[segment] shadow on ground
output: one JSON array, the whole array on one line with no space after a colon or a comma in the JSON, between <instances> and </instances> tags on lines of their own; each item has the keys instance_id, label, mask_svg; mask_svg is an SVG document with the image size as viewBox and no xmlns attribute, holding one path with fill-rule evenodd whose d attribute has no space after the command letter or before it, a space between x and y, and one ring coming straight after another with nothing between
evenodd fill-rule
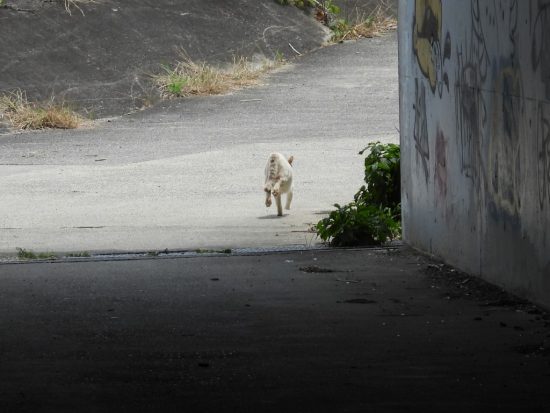
<instances>
[{"instance_id":1,"label":"shadow on ground","mask_svg":"<svg viewBox=\"0 0 550 413\"><path fill-rule=\"evenodd\" d=\"M550 318L545 312L506 293L406 249L382 249L305 251L280 254L100 262L0 265L0 325L5 332L0 349L0 408L6 412L404 412L547 412L550 407L548 384Z\"/></svg>"}]
</instances>

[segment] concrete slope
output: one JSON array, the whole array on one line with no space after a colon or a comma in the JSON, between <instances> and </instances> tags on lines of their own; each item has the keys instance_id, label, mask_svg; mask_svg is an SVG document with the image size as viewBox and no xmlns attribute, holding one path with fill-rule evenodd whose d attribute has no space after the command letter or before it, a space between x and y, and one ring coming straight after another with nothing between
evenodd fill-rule
<instances>
[{"instance_id":1,"label":"concrete slope","mask_svg":"<svg viewBox=\"0 0 550 413\"><path fill-rule=\"evenodd\" d=\"M318 50L268 77L264 85L227 95L167 102L150 110L110 121L98 122L88 130L40 132L0 136L0 251L13 254L16 247L38 250L73 251L176 249L180 248L265 246L314 243L316 238L306 230L337 202L349 202L363 180L363 158L356 153L372 140L397 142L398 103L396 35L342 44ZM268 155L272 150L295 155L295 196L292 210L282 218L276 218L274 209L267 210L263 203L263 170Z\"/></svg>"},{"instance_id":2,"label":"concrete slope","mask_svg":"<svg viewBox=\"0 0 550 413\"><path fill-rule=\"evenodd\" d=\"M278 52L289 57L295 55L288 43L303 53L321 46L326 35L324 28L309 16L295 8L281 6L272 0L189 0L176 2L169 0L100 0L87 4L79 3L83 13L73 7L70 15L62 8L63 1L29 0L5 0L6 8L0 8L0 92L19 88L26 91L30 100L45 100L51 97L68 102L96 117L124 113L156 98L147 75L161 71L161 64L170 64L179 57L179 51L185 50L192 59L214 62L223 62L242 55L251 57L257 54L271 58Z\"/></svg>"}]
</instances>

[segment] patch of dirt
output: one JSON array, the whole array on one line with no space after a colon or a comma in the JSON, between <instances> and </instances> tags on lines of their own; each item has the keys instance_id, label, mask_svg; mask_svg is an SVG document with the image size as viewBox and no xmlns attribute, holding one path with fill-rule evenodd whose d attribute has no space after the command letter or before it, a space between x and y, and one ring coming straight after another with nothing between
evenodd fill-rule
<instances>
[{"instance_id":1,"label":"patch of dirt","mask_svg":"<svg viewBox=\"0 0 550 413\"><path fill-rule=\"evenodd\" d=\"M539 344L530 344L514 346L513 349L517 353L528 356L541 356L546 357L550 356L550 348L545 347L544 343Z\"/></svg>"},{"instance_id":2,"label":"patch of dirt","mask_svg":"<svg viewBox=\"0 0 550 413\"><path fill-rule=\"evenodd\" d=\"M480 302L479 306L486 307L506 307L542 316L547 316L545 311L529 301L508 292L503 289L480 278L465 273L445 264L437 263L426 263L421 271L426 274L432 285L440 288L443 292L443 296L448 299L456 299L469 298Z\"/></svg>"}]
</instances>

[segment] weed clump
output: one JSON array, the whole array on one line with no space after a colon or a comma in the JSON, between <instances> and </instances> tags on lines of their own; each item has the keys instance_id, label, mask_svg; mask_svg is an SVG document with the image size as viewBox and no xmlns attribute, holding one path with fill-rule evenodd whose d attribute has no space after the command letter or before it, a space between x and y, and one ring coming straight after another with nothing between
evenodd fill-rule
<instances>
[{"instance_id":1,"label":"weed clump","mask_svg":"<svg viewBox=\"0 0 550 413\"><path fill-rule=\"evenodd\" d=\"M361 13L357 8L354 14L348 19L344 19L338 18L333 21L330 26L333 32L332 39L333 42L341 42L347 40L353 40L363 38L371 38L380 36L390 31L396 30L397 26L397 21L388 11L388 7L381 3L369 14Z\"/></svg>"},{"instance_id":2,"label":"weed clump","mask_svg":"<svg viewBox=\"0 0 550 413\"><path fill-rule=\"evenodd\" d=\"M335 4L333 0L275 0L282 5L293 5L299 8L304 9L310 7L314 8L315 18L332 30L332 42L341 42L347 40L353 40L361 38L369 38L376 37L393 30L397 29L397 21L389 11L390 7L386 1L382 0L371 13L360 12L358 8L355 9L355 14L351 14L346 18L341 17L341 9Z\"/></svg>"},{"instance_id":3,"label":"weed clump","mask_svg":"<svg viewBox=\"0 0 550 413\"><path fill-rule=\"evenodd\" d=\"M354 196L354 201L344 206L335 203L336 210L332 211L327 217L317 223L316 228L319 237L334 246L377 245L382 244L399 236L401 232L400 177L400 147L395 144L383 144L377 142L369 144L360 154L363 154L367 149L371 152L365 157L365 183Z\"/></svg>"},{"instance_id":4,"label":"weed clump","mask_svg":"<svg viewBox=\"0 0 550 413\"><path fill-rule=\"evenodd\" d=\"M48 128L71 129L77 128L83 123L84 119L65 105L54 104L52 101L42 105L28 101L25 92L20 90L16 90L0 97L0 118L5 117L16 129L43 129Z\"/></svg>"},{"instance_id":5,"label":"weed clump","mask_svg":"<svg viewBox=\"0 0 550 413\"><path fill-rule=\"evenodd\" d=\"M197 63L185 55L173 67L163 66L163 73L152 77L164 97L183 97L193 95L216 95L226 93L232 90L250 86L258 83L260 77L269 70L279 66L284 61L279 57L273 61L266 61L259 65L254 65L245 58L235 58L232 64L225 68L221 68L209 65L204 62Z\"/></svg>"},{"instance_id":6,"label":"weed clump","mask_svg":"<svg viewBox=\"0 0 550 413\"><path fill-rule=\"evenodd\" d=\"M33 252L33 251L20 248L17 248L18 253L17 254L18 258L22 260L54 260L59 258L54 254L52 253L43 253L45 252L37 253Z\"/></svg>"}]
</instances>

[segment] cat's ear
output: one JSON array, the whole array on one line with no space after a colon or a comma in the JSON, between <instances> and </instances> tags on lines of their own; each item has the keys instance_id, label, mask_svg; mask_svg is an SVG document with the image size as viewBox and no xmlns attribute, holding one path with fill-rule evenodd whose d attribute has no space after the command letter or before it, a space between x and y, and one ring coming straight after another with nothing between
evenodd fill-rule
<instances>
[{"instance_id":1,"label":"cat's ear","mask_svg":"<svg viewBox=\"0 0 550 413\"><path fill-rule=\"evenodd\" d=\"M291 166L294 159L294 156L290 156L288 159L288 162Z\"/></svg>"}]
</instances>

